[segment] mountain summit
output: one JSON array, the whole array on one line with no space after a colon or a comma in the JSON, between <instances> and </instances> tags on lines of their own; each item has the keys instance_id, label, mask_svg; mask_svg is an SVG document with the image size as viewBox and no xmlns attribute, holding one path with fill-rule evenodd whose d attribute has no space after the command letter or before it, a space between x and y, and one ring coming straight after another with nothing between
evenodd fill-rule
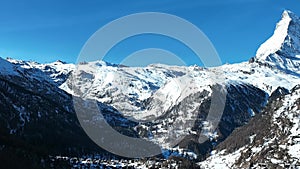
<instances>
[{"instance_id":1,"label":"mountain summit","mask_svg":"<svg viewBox=\"0 0 300 169\"><path fill-rule=\"evenodd\" d=\"M290 11L285 10L282 15L281 20L277 24L274 33L266 42L261 45L257 51L256 56L256 60L259 62L265 62L282 70L289 72L296 72L299 77L300 70L299 72L300 62L300 18Z\"/></svg>"}]
</instances>

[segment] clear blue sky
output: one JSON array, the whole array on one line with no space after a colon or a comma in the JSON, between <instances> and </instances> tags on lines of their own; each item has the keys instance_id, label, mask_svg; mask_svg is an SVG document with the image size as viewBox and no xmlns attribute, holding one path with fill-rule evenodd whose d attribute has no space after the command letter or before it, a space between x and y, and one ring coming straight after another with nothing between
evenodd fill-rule
<instances>
[{"instance_id":1,"label":"clear blue sky","mask_svg":"<svg viewBox=\"0 0 300 169\"><path fill-rule=\"evenodd\" d=\"M160 12L169 13L184 18L197 26L205 33L215 46L220 56L223 63L233 63L247 60L254 55L259 45L267 39L273 32L276 22L279 20L284 9L290 10L299 16L300 14L300 0L223 0L207 1L185 0L124 0L67 1L55 0L49 1L41 0L15 1L4 0L0 2L0 56L20 59L37 61L42 63L55 61L59 59L68 62L76 62L77 57L83 45L92 34L101 27L113 20L126 15L139 12ZM121 58L134 52L146 48L161 48L182 56L183 61L185 55L190 55L189 51L184 45L174 42L167 38L159 38L153 35L139 36L128 39L122 42L111 51L106 58L107 61L116 63L120 62ZM193 60L187 60L188 64L195 64Z\"/></svg>"}]
</instances>

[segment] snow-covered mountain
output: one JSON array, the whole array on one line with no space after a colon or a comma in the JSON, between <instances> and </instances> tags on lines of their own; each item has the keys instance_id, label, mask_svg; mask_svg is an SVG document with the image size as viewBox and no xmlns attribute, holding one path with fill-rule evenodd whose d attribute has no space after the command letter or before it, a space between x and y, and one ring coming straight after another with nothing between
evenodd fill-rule
<instances>
[{"instance_id":1,"label":"snow-covered mountain","mask_svg":"<svg viewBox=\"0 0 300 169\"><path fill-rule=\"evenodd\" d=\"M67 123L66 131L70 137L76 136L85 141L84 134L72 133L78 130L82 132L75 118L75 112L72 106L72 97L96 100L103 111L106 120L121 132L131 136L144 138L158 144L171 155L173 151L187 153L197 160L204 160L217 145L217 152L199 165L214 168L212 162L224 163L238 167L247 166L234 160L245 157L238 152L245 151L252 143L246 143L239 147L244 150L231 149L228 153L226 149L230 138L236 133L235 129L242 126L246 127L265 114L274 119L276 114L282 114L281 120L294 122L287 113L294 109L293 118L298 119L299 101L296 100L300 93L295 86L300 84L300 19L290 11L284 11L271 38L261 45L255 57L246 62L234 64L227 64L219 67L207 68L196 66L171 66L159 64L155 64L144 67L128 67L121 65L111 64L103 61L83 62L77 65L69 64L59 61L48 64L16 60L9 58L5 60L0 58L0 93L2 97L0 105L12 105L8 108L0 109L2 114L0 118L4 125L0 129L12 135L17 135L22 139L24 135L31 136L30 129L50 119L57 125L49 126L62 131L62 124ZM216 104L224 104L224 108L220 109L220 123L212 127L208 118L210 106L214 95L220 96ZM274 135L270 133L260 133L262 138L268 138ZM209 139L199 143L198 141L203 134ZM291 94L274 99L274 95L282 95L282 93L291 93ZM29 140L33 142L41 143L37 136ZM257 143L257 152L264 150L261 145ZM255 132L246 137L255 140ZM274 132L280 133L281 129L274 128ZM298 130L288 125L287 129ZM76 125L71 125L70 122L76 121ZM92 153L97 150L89 147ZM277 109L271 105L276 102ZM79 147L75 146L67 147L70 149ZM42 104L38 100L46 100ZM295 135L287 135L290 139ZM256 157L254 152L250 158ZM272 126L278 124L272 121ZM75 144L82 144L81 140ZM268 147L269 143L262 145ZM43 133L47 132L46 128ZM224 156L225 160L221 160Z\"/></svg>"},{"instance_id":2,"label":"snow-covered mountain","mask_svg":"<svg viewBox=\"0 0 300 169\"><path fill-rule=\"evenodd\" d=\"M211 68L203 68L196 66L185 67L161 65L161 64L150 65L146 67L127 67L108 64L102 61L98 61L80 64L74 69L73 73L65 83L61 85L61 88L74 95L96 100L112 106L129 118L136 120L153 120L151 126L141 126L147 129L152 140L165 148L171 148L179 143L176 139L169 143L170 138L180 138L187 137L192 135L196 138L204 132L206 123L205 118L195 126L195 122L199 116L207 115L208 111L202 114L200 108L206 101L211 99L214 86L219 85L228 90L228 95L224 100L228 99L227 104L233 98L234 104L230 103L231 109L226 105L224 114L221 118L220 125L225 125L221 129L218 127L209 129L204 134L211 139L224 139L234 128L247 122L253 114L260 113L261 109L266 103L269 95L279 87L283 87L289 90L299 83L299 70L297 56L297 50L292 50L292 48L298 48L297 24L300 24L298 17L290 12L285 11L272 37L260 47L255 58L248 62L227 65ZM276 37L284 35L285 39L280 42L280 47L275 50L273 42L278 42ZM246 98L252 97L257 99L255 105L250 105L255 101L237 100L236 95ZM226 123L228 116L235 117L235 114L239 119L234 118L230 124ZM281 58L280 62L277 60L272 60L269 58L276 55ZM175 128L180 124L184 124L185 128ZM286 66L284 70L282 65ZM247 102L245 105L242 101Z\"/></svg>"},{"instance_id":3,"label":"snow-covered mountain","mask_svg":"<svg viewBox=\"0 0 300 169\"><path fill-rule=\"evenodd\" d=\"M279 86L274 92L274 87L282 80L276 80L271 84L275 84L272 89L266 91L273 91L272 95L268 98L268 105L264 108L263 112L251 119L249 123L235 130L225 141L218 145L209 158L198 164L203 168L300 168L299 128L300 98L299 88L300 80L299 81L300 61L299 55L300 47L300 22L299 17L289 11L284 11L281 19L277 25L273 35L264 43L260 47L257 52L256 57L250 60L251 64L257 64L275 72L279 71L287 75L291 75L295 77L295 83L286 82L286 84L296 85L295 87L286 89L282 83L278 85ZM266 79L262 78L263 83L267 83ZM276 78L276 75L271 75L270 78Z\"/></svg>"},{"instance_id":4,"label":"snow-covered mountain","mask_svg":"<svg viewBox=\"0 0 300 169\"><path fill-rule=\"evenodd\" d=\"M295 75L299 76L300 58L300 31L299 33L300 25L300 18L293 13L289 11L284 11L281 20L277 23L276 28L273 35L266 42L261 45L257 51L255 59L259 62L271 64L269 65L274 66L279 69Z\"/></svg>"}]
</instances>

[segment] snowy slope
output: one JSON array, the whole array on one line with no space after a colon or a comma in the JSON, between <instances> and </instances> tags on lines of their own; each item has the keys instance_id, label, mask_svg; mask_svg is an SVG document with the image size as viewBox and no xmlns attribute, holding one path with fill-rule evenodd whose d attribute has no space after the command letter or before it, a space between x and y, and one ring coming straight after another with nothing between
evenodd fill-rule
<instances>
[{"instance_id":1,"label":"snowy slope","mask_svg":"<svg viewBox=\"0 0 300 169\"><path fill-rule=\"evenodd\" d=\"M204 161L199 163L200 167L213 169L218 168L265 168L300 168L300 163L299 159L300 155L300 141L299 137L300 133L300 87L299 85L292 89L291 93L274 99L270 102L262 116L252 119L249 124L238 129L233 135L228 138L227 144L237 144L231 140L243 140L237 137L245 137L245 144L243 144L234 148L235 151L230 150L232 146L222 149L227 146L222 146L217 151L213 151L212 155ZM256 130L257 126L264 126L264 129Z\"/></svg>"},{"instance_id":2,"label":"snowy slope","mask_svg":"<svg viewBox=\"0 0 300 169\"><path fill-rule=\"evenodd\" d=\"M1 64L0 69L0 74L3 75L16 75L16 70L13 64L12 64L6 60L5 60L1 58L0 59L0 66Z\"/></svg>"},{"instance_id":3,"label":"snowy slope","mask_svg":"<svg viewBox=\"0 0 300 169\"><path fill-rule=\"evenodd\" d=\"M133 116L138 119L146 117L156 113L160 110L166 111L172 106L178 103L186 97L193 93L205 90L210 90L208 86L216 84L215 72L220 72L220 84L249 84L255 86L264 91L270 94L279 86L290 89L299 83L299 77L292 74L288 74L280 70L267 67L255 62L251 63L246 62L238 64L220 66L220 67L205 69L198 67L182 67L162 65L153 65L142 68L137 67L133 68L126 67L108 66L102 64L98 62L90 62L85 65L79 65L75 75L73 74L72 78L68 79L61 87L67 92L90 98L96 99L99 101L113 106L126 115ZM141 106L148 99L156 103L148 103L148 107ZM159 102L163 102L162 106L155 107ZM78 93L73 93L75 91Z\"/></svg>"},{"instance_id":4,"label":"snowy slope","mask_svg":"<svg viewBox=\"0 0 300 169\"><path fill-rule=\"evenodd\" d=\"M67 64L59 60L55 62L46 64L41 64L36 62L16 60L8 57L7 61L13 64L10 65L14 65L15 69L15 73L17 69L18 70L16 75L16 73L13 75L26 76L29 78L35 78L44 81L44 80L50 82L59 86L60 85L65 81L72 70L74 70L75 66L74 64Z\"/></svg>"},{"instance_id":5,"label":"snowy slope","mask_svg":"<svg viewBox=\"0 0 300 169\"><path fill-rule=\"evenodd\" d=\"M224 65L220 67L212 68L203 68L195 66L188 67L184 67L161 65L150 65L146 67L123 67L108 65L102 61L97 61L79 65L71 76L61 87L64 90L75 95L87 98L91 98L112 106L131 119L138 120L151 120L155 123L148 126L143 124L139 127L148 132L147 136L150 136L152 141L157 143L164 148L170 148L176 145L184 137L190 135L200 135L199 131L193 129L200 107L211 96L212 92L211 86L218 84L227 85L232 84L236 86L248 85L252 85L270 94L278 87L281 86L290 89L297 84L299 84L299 77L270 67L261 65L255 62L251 63L246 62L232 65ZM210 130L205 134L210 138L215 139L220 134ZM218 81L214 78L217 71L224 81ZM201 125L205 129L205 120ZM204 97L196 97L197 94ZM161 120L161 116L166 118ZM231 105L234 107L240 105ZM250 112L253 109L248 108ZM184 103L188 100L188 104ZM260 104L265 104L264 101Z\"/></svg>"},{"instance_id":6,"label":"snowy slope","mask_svg":"<svg viewBox=\"0 0 300 169\"><path fill-rule=\"evenodd\" d=\"M219 67L215 69L220 69L224 71L225 77L227 79L228 83L245 83L253 85L263 90L269 94L270 94L280 86L286 88L290 90L291 89L296 85L300 83L300 76L298 76L294 74L290 74L280 70L281 69L272 68L268 66L262 65L259 63L255 62L251 63L247 62L242 62L244 63L240 63L228 65L224 65L220 67Z\"/></svg>"}]
</instances>

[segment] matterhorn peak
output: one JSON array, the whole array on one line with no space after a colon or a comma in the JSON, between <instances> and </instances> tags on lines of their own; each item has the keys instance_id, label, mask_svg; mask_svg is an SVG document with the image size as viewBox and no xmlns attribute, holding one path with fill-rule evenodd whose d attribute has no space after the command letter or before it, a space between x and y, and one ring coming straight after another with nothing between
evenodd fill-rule
<instances>
[{"instance_id":1,"label":"matterhorn peak","mask_svg":"<svg viewBox=\"0 0 300 169\"><path fill-rule=\"evenodd\" d=\"M300 40L300 21L298 17L293 13L291 11L285 10L282 15L282 16L281 20L277 23L276 28L273 35L264 43L260 46L257 52L256 56L259 60L260 59L266 60L269 55L274 53L280 50L284 50L289 47L294 49L294 51L297 46L296 51L300 50L299 42ZM292 56L287 56L290 57Z\"/></svg>"},{"instance_id":2,"label":"matterhorn peak","mask_svg":"<svg viewBox=\"0 0 300 169\"><path fill-rule=\"evenodd\" d=\"M256 56L256 60L260 62L267 62L271 65L273 65L278 68L293 71L299 72L299 68L300 62L299 63L300 55L300 18L296 15L290 11L286 10L282 13L281 20L277 24L274 32L272 36L265 42L261 45L257 51Z\"/></svg>"},{"instance_id":3,"label":"matterhorn peak","mask_svg":"<svg viewBox=\"0 0 300 169\"><path fill-rule=\"evenodd\" d=\"M299 17L291 11L287 10L284 10L283 14L282 12L282 19L285 18L290 18L292 20L299 20Z\"/></svg>"}]
</instances>

